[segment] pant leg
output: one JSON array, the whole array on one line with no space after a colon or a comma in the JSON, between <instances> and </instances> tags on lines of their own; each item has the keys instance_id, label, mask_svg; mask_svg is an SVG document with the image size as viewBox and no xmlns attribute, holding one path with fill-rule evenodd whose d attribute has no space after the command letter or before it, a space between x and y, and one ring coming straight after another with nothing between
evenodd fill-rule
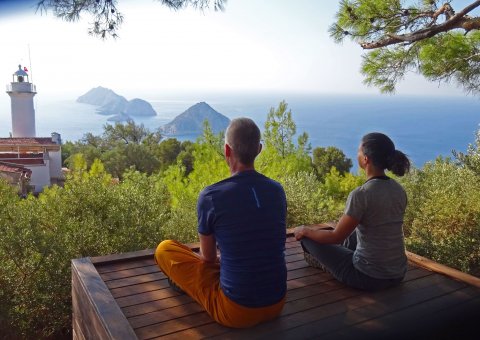
<instances>
[{"instance_id":1,"label":"pant leg","mask_svg":"<svg viewBox=\"0 0 480 340\"><path fill-rule=\"evenodd\" d=\"M308 238L303 238L301 242L303 249L318 259L321 264L339 281L349 286L360 289L372 291L386 288L398 284L402 279L379 279L373 278L363 273L354 267L353 262L353 256L354 250L349 249L341 245L320 244Z\"/></svg>"},{"instance_id":2,"label":"pant leg","mask_svg":"<svg viewBox=\"0 0 480 340\"><path fill-rule=\"evenodd\" d=\"M220 287L220 267L218 263L208 263L201 260L200 256L192 251L186 246L178 242L170 240L167 240L160 243L155 252L155 260L162 271L177 285L186 293L206 309L207 312L214 320L223 325L230 327L240 328L249 327L264 321L272 319L279 315L285 302L285 299L271 306L256 308L250 308L237 304L226 297Z\"/></svg>"}]
</instances>

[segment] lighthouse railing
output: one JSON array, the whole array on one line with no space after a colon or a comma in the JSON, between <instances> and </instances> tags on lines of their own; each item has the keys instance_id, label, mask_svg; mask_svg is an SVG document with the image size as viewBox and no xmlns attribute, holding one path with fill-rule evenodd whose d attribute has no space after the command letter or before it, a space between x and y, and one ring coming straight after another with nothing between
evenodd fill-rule
<instances>
[{"instance_id":1,"label":"lighthouse railing","mask_svg":"<svg viewBox=\"0 0 480 340\"><path fill-rule=\"evenodd\" d=\"M11 83L6 85L6 91L9 92L29 92L36 93L36 87L34 84L25 82L14 82L16 83Z\"/></svg>"}]
</instances>

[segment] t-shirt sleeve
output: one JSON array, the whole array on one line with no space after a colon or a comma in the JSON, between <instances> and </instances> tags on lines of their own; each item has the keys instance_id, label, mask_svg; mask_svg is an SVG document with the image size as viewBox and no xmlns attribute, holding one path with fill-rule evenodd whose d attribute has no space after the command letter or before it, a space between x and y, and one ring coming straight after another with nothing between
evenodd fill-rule
<instances>
[{"instance_id":1,"label":"t-shirt sleeve","mask_svg":"<svg viewBox=\"0 0 480 340\"><path fill-rule=\"evenodd\" d=\"M203 192L202 192L199 197L197 204L198 228L198 232L203 235L211 235L214 231L214 224L215 212L211 196L207 195Z\"/></svg>"},{"instance_id":2,"label":"t-shirt sleeve","mask_svg":"<svg viewBox=\"0 0 480 340\"><path fill-rule=\"evenodd\" d=\"M350 216L358 221L362 221L366 206L365 198L362 192L359 187L350 193L347 199L346 206L343 214Z\"/></svg>"}]
</instances>

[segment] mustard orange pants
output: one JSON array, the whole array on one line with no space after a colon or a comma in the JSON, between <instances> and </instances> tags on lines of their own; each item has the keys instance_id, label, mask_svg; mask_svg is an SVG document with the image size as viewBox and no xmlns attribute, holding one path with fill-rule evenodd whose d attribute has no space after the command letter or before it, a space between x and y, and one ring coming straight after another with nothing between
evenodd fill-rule
<instances>
[{"instance_id":1,"label":"mustard orange pants","mask_svg":"<svg viewBox=\"0 0 480 340\"><path fill-rule=\"evenodd\" d=\"M285 298L273 305L264 307L255 308L245 307L234 302L224 295L219 283L220 275L220 267L218 263L209 263L202 261L199 255L195 253L188 247L178 242L170 240L165 240L159 244L155 252L155 260L162 271L176 284L191 297L204 307L208 314L217 322L225 326L236 328L243 328L250 327L262 322L273 319L279 315L285 303Z\"/></svg>"}]
</instances>

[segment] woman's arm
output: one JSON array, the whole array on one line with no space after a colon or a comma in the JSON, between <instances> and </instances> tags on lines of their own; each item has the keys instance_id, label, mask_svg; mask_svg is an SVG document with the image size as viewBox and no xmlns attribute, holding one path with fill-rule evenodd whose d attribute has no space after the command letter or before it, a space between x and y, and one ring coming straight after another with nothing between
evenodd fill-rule
<instances>
[{"instance_id":1,"label":"woman's arm","mask_svg":"<svg viewBox=\"0 0 480 340\"><path fill-rule=\"evenodd\" d=\"M296 239L299 240L305 237L322 244L339 244L343 242L353 231L360 222L352 217L347 215L343 215L340 219L336 226L334 230L319 229L317 225L311 226L299 226L294 229L294 234Z\"/></svg>"}]
</instances>

